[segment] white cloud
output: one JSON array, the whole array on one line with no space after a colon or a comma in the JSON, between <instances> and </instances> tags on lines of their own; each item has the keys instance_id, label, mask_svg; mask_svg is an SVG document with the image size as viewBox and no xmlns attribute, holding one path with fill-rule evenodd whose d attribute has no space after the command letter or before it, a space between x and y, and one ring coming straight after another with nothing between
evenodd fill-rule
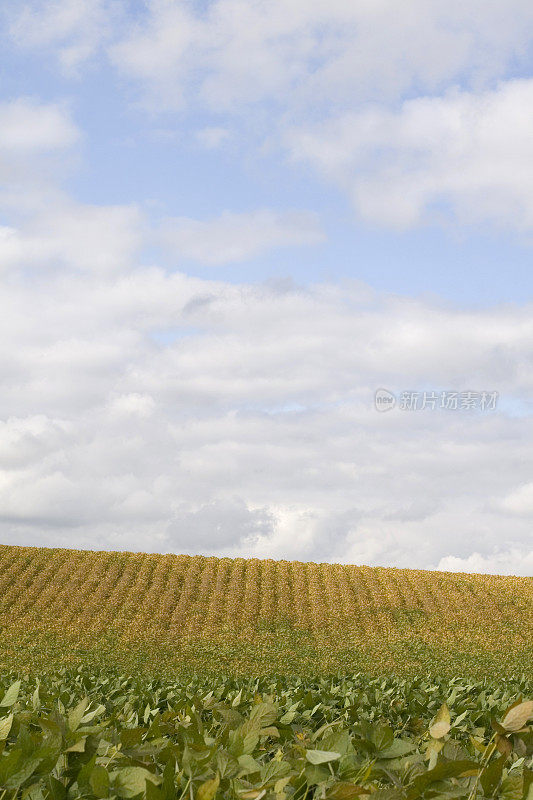
<instances>
[{"instance_id":1,"label":"white cloud","mask_svg":"<svg viewBox=\"0 0 533 800\"><path fill-rule=\"evenodd\" d=\"M485 556L477 552L468 557L463 559L451 556L444 558L439 562L438 569L446 571L457 572L480 573L533 576L533 549L528 552L520 549L512 549L504 552L495 552L491 555Z\"/></svg>"},{"instance_id":2,"label":"white cloud","mask_svg":"<svg viewBox=\"0 0 533 800\"><path fill-rule=\"evenodd\" d=\"M374 411L373 392L378 385L396 390L420 387L498 390L504 397L530 397L533 390L532 314L529 305L467 311L376 293L357 283L301 289L288 285L247 286L195 279L151 267L116 273L80 271L76 265L41 277L36 263L30 281L15 271L1 286L0 370L4 378L0 414L0 530L4 541L143 550L180 550L427 567L471 568L477 552L479 568L518 572L529 569L530 519L504 504L518 487L529 482L528 465L533 439L532 417L515 418L496 413ZM166 344L156 344L151 331L172 330ZM495 560L494 552L512 554L505 560Z\"/></svg>"},{"instance_id":3,"label":"white cloud","mask_svg":"<svg viewBox=\"0 0 533 800\"><path fill-rule=\"evenodd\" d=\"M306 108L393 97L415 88L438 92L449 81L467 80L480 85L527 59L533 10L525 0L511 0L506 4L479 0L427 3L422 0L411 0L400 7L392 0L374 3L319 0L279 0L251 4L245 0L216 0L208 5L154 0L111 49L111 59L122 72L141 82L148 105L169 108L196 98L213 109L236 111L244 104L270 101L293 112Z\"/></svg>"},{"instance_id":4,"label":"white cloud","mask_svg":"<svg viewBox=\"0 0 533 800\"><path fill-rule=\"evenodd\" d=\"M175 216L151 232L138 205L90 205L68 199L57 187L79 135L66 106L21 99L0 106L1 207L10 211L0 228L0 375L0 533L4 541L87 547L192 551L509 572L531 572L530 542L532 417L505 413L533 393L533 319L531 303L475 311L380 294L356 282L299 287L282 281L257 286L197 279L142 264L143 245L159 242L177 265L191 259L212 266L253 258L274 248L319 243L324 237L317 218L310 212L246 211L203 220ZM410 0L399 14L395 2L215 0L205 5L155 0L141 7L131 28L113 28L111 4L68 2L24 4L12 17L12 33L21 46L54 51L64 70L73 70L115 37L110 56L120 71L138 84L147 104L160 111L184 106L201 126L196 141L207 148L220 146L229 131L269 133L268 147L289 141L293 154L341 185L367 219L404 228L448 212L468 221L495 220L522 231L532 226L531 80L495 81L526 62L533 8L522 0L458 2ZM379 385L395 391L414 389L498 390L502 407L494 413L374 411L372 394ZM155 134L168 145L175 138L170 114Z\"/></svg>"},{"instance_id":5,"label":"white cloud","mask_svg":"<svg viewBox=\"0 0 533 800\"><path fill-rule=\"evenodd\" d=\"M393 0L376 2L335 0L276 0L251 4L246 0L215 0L207 4L156 0L136 6L102 0L89 4L74 0L47 3L42 0L10 8L12 34L22 47L51 47L66 67L75 66L105 43L107 55L120 74L130 79L150 111L186 110L197 125L196 141L207 150L220 147L232 131L241 148L251 141L256 153L282 153L287 143L294 157L312 164L345 190L364 219L396 228L407 228L427 222L494 223L513 230L530 231L533 220L531 188L531 81L512 78L530 67L533 6L524 0L471 0L467 2L410 0L399 9ZM152 136L169 141L179 137L171 123L164 128L153 127Z\"/></svg>"},{"instance_id":6,"label":"white cloud","mask_svg":"<svg viewBox=\"0 0 533 800\"><path fill-rule=\"evenodd\" d=\"M25 156L40 152L61 149L68 147L75 143L79 136L78 130L72 121L67 110L58 104L44 104L28 99L20 98L11 102L0 103L0 154L15 156Z\"/></svg>"},{"instance_id":7,"label":"white cloud","mask_svg":"<svg viewBox=\"0 0 533 800\"><path fill-rule=\"evenodd\" d=\"M186 553L193 553L212 549L213 540L217 541L217 546L222 550L250 542L252 546L257 536L270 535L274 526L271 513L265 509L250 509L239 497L229 497L224 499L216 499L192 509L187 506L183 509L178 508L166 531L167 544L175 551Z\"/></svg>"},{"instance_id":8,"label":"white cloud","mask_svg":"<svg viewBox=\"0 0 533 800\"><path fill-rule=\"evenodd\" d=\"M182 217L166 219L161 226L160 241L168 252L179 261L189 259L210 265L220 265L252 258L272 248L317 244L323 241L325 237L316 215L309 212L280 212L264 209L256 211L240 213L224 212L218 217L207 221L201 221Z\"/></svg>"},{"instance_id":9,"label":"white cloud","mask_svg":"<svg viewBox=\"0 0 533 800\"><path fill-rule=\"evenodd\" d=\"M533 482L528 482L516 488L507 495L501 500L500 507L503 511L518 515L533 516Z\"/></svg>"},{"instance_id":10,"label":"white cloud","mask_svg":"<svg viewBox=\"0 0 533 800\"><path fill-rule=\"evenodd\" d=\"M4 421L0 421L0 440L1 444L0 469L4 470L17 469L35 461L43 459L58 448L62 447L67 437L69 426L59 420L50 419L43 415L37 415L24 418L10 417Z\"/></svg>"},{"instance_id":11,"label":"white cloud","mask_svg":"<svg viewBox=\"0 0 533 800\"><path fill-rule=\"evenodd\" d=\"M28 97L0 103L0 211L34 212L37 207L45 208L56 201L57 186L60 179L70 168L72 148L82 137L68 109L64 104L39 102ZM16 251L19 246L15 231L1 219L2 226L1 247Z\"/></svg>"},{"instance_id":12,"label":"white cloud","mask_svg":"<svg viewBox=\"0 0 533 800\"><path fill-rule=\"evenodd\" d=\"M288 139L293 158L306 160L329 178L335 181L350 195L359 214L369 221L400 228L407 228L425 221L451 216L463 223L487 222L524 231L533 227L533 124L530 112L533 102L533 80L514 80L500 85L497 89L477 94L452 89L443 97L427 97L406 100L397 112L375 107L358 113L347 114L311 129L293 130Z\"/></svg>"},{"instance_id":13,"label":"white cloud","mask_svg":"<svg viewBox=\"0 0 533 800\"><path fill-rule=\"evenodd\" d=\"M0 263L4 269L38 264L41 270L76 269L92 273L128 271L132 261L147 240L161 245L173 261L182 262L189 259L209 265L219 265L243 261L275 248L318 244L325 238L316 215L305 212L277 212L270 210L241 213L223 212L219 217L205 221L183 218L166 218L157 229L151 229L138 206L99 206L75 203L57 193L48 205L21 219L18 226L0 226Z\"/></svg>"},{"instance_id":14,"label":"white cloud","mask_svg":"<svg viewBox=\"0 0 533 800\"><path fill-rule=\"evenodd\" d=\"M116 271L130 266L131 260L143 243L144 220L137 206L96 206L77 204L57 195L55 203L22 221L19 228L7 227L0 228L0 262L4 268L20 265L39 265L40 269L74 268L91 272Z\"/></svg>"},{"instance_id":15,"label":"white cloud","mask_svg":"<svg viewBox=\"0 0 533 800\"><path fill-rule=\"evenodd\" d=\"M34 48L40 50L53 49L63 71L70 74L76 72L82 63L92 56L111 34L113 25L118 21L119 3L105 0L92 0L88 2L81 0L32 0L31 2L13 3L7 8L9 23L9 31L13 40L23 49Z\"/></svg>"},{"instance_id":16,"label":"white cloud","mask_svg":"<svg viewBox=\"0 0 533 800\"><path fill-rule=\"evenodd\" d=\"M121 395L113 400L110 405L111 412L120 416L124 415L128 416L149 417L154 412L155 404L154 400L150 395L135 393L130 393L125 395Z\"/></svg>"}]
</instances>

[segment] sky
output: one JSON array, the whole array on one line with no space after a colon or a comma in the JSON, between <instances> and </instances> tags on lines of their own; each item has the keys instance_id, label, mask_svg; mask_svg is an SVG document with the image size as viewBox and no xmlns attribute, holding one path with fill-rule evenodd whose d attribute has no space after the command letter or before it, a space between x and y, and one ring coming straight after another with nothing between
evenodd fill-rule
<instances>
[{"instance_id":1,"label":"sky","mask_svg":"<svg viewBox=\"0 0 533 800\"><path fill-rule=\"evenodd\" d=\"M0 541L8 544L290 559L523 575L533 575L533 91L532 4L524 0L352 0L3 0L0 17Z\"/></svg>"}]
</instances>

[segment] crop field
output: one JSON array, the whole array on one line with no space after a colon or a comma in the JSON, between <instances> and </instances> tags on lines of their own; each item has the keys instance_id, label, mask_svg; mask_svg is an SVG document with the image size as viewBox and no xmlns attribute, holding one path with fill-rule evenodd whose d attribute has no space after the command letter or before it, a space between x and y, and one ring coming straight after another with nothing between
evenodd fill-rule
<instances>
[{"instance_id":1,"label":"crop field","mask_svg":"<svg viewBox=\"0 0 533 800\"><path fill-rule=\"evenodd\" d=\"M312 675L363 670L368 674L392 673L406 676L429 672L440 675L497 676L532 675L533 580L527 578L458 574L400 569L264 560L86 551L0 546L0 667L5 669L46 670L81 663L163 676L189 673L249 675L287 674Z\"/></svg>"},{"instance_id":2,"label":"crop field","mask_svg":"<svg viewBox=\"0 0 533 800\"><path fill-rule=\"evenodd\" d=\"M370 680L359 675L341 679L195 679L188 681L139 680L113 674L96 674L82 668L34 678L0 676L0 796L6 800L124 799L153 800L353 800L366 797L376 800L411 800L435 798L530 800L533 796L533 701L525 699L533 686L526 679L475 683L459 680Z\"/></svg>"}]
</instances>

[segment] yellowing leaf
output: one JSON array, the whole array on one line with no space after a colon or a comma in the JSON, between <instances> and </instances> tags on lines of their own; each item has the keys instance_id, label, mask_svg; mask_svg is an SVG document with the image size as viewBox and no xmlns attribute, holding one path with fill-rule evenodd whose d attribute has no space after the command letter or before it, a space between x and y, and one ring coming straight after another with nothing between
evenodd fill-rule
<instances>
[{"instance_id":1,"label":"yellowing leaf","mask_svg":"<svg viewBox=\"0 0 533 800\"><path fill-rule=\"evenodd\" d=\"M506 731L511 732L515 732L524 727L527 722L533 715L533 701L524 701L508 710L501 724Z\"/></svg>"},{"instance_id":2,"label":"yellowing leaf","mask_svg":"<svg viewBox=\"0 0 533 800\"><path fill-rule=\"evenodd\" d=\"M449 711L445 702L439 710L432 723L429 729L430 735L435 739L440 739L448 733L451 727L451 720Z\"/></svg>"},{"instance_id":3,"label":"yellowing leaf","mask_svg":"<svg viewBox=\"0 0 533 800\"><path fill-rule=\"evenodd\" d=\"M11 707L17 701L20 689L21 684L20 680L13 682L8 689L0 702L0 707Z\"/></svg>"},{"instance_id":4,"label":"yellowing leaf","mask_svg":"<svg viewBox=\"0 0 533 800\"><path fill-rule=\"evenodd\" d=\"M11 714L0 721L0 741L5 741L10 731L13 720L13 714Z\"/></svg>"},{"instance_id":5,"label":"yellowing leaf","mask_svg":"<svg viewBox=\"0 0 533 800\"><path fill-rule=\"evenodd\" d=\"M430 726L430 733L433 738L437 739L441 738L446 735L449 731L451 726L449 722L441 721L437 722Z\"/></svg>"},{"instance_id":6,"label":"yellowing leaf","mask_svg":"<svg viewBox=\"0 0 533 800\"><path fill-rule=\"evenodd\" d=\"M213 800L217 792L220 781L220 778L218 774L215 777L201 784L196 793L196 800Z\"/></svg>"},{"instance_id":7,"label":"yellowing leaf","mask_svg":"<svg viewBox=\"0 0 533 800\"><path fill-rule=\"evenodd\" d=\"M72 745L72 746L66 749L65 752L84 752L86 743L86 737L83 737Z\"/></svg>"}]
</instances>

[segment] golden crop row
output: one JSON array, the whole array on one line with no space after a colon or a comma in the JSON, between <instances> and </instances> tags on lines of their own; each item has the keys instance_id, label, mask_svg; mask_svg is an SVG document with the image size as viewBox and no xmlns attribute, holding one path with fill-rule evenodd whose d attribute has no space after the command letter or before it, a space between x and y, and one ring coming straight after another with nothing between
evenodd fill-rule
<instances>
[{"instance_id":1,"label":"golden crop row","mask_svg":"<svg viewBox=\"0 0 533 800\"><path fill-rule=\"evenodd\" d=\"M462 574L330 564L197 556L82 551L0 546L0 623L4 627L70 632L78 631L78 636L111 630L120 632L126 640L156 634L169 643L192 636L257 638L288 629L299 632L333 649L364 641L393 641L415 635L420 642L448 641L457 645L466 639L482 647L496 648L505 634L507 643L517 647L528 643L532 629L533 581L527 578Z\"/></svg>"}]
</instances>

